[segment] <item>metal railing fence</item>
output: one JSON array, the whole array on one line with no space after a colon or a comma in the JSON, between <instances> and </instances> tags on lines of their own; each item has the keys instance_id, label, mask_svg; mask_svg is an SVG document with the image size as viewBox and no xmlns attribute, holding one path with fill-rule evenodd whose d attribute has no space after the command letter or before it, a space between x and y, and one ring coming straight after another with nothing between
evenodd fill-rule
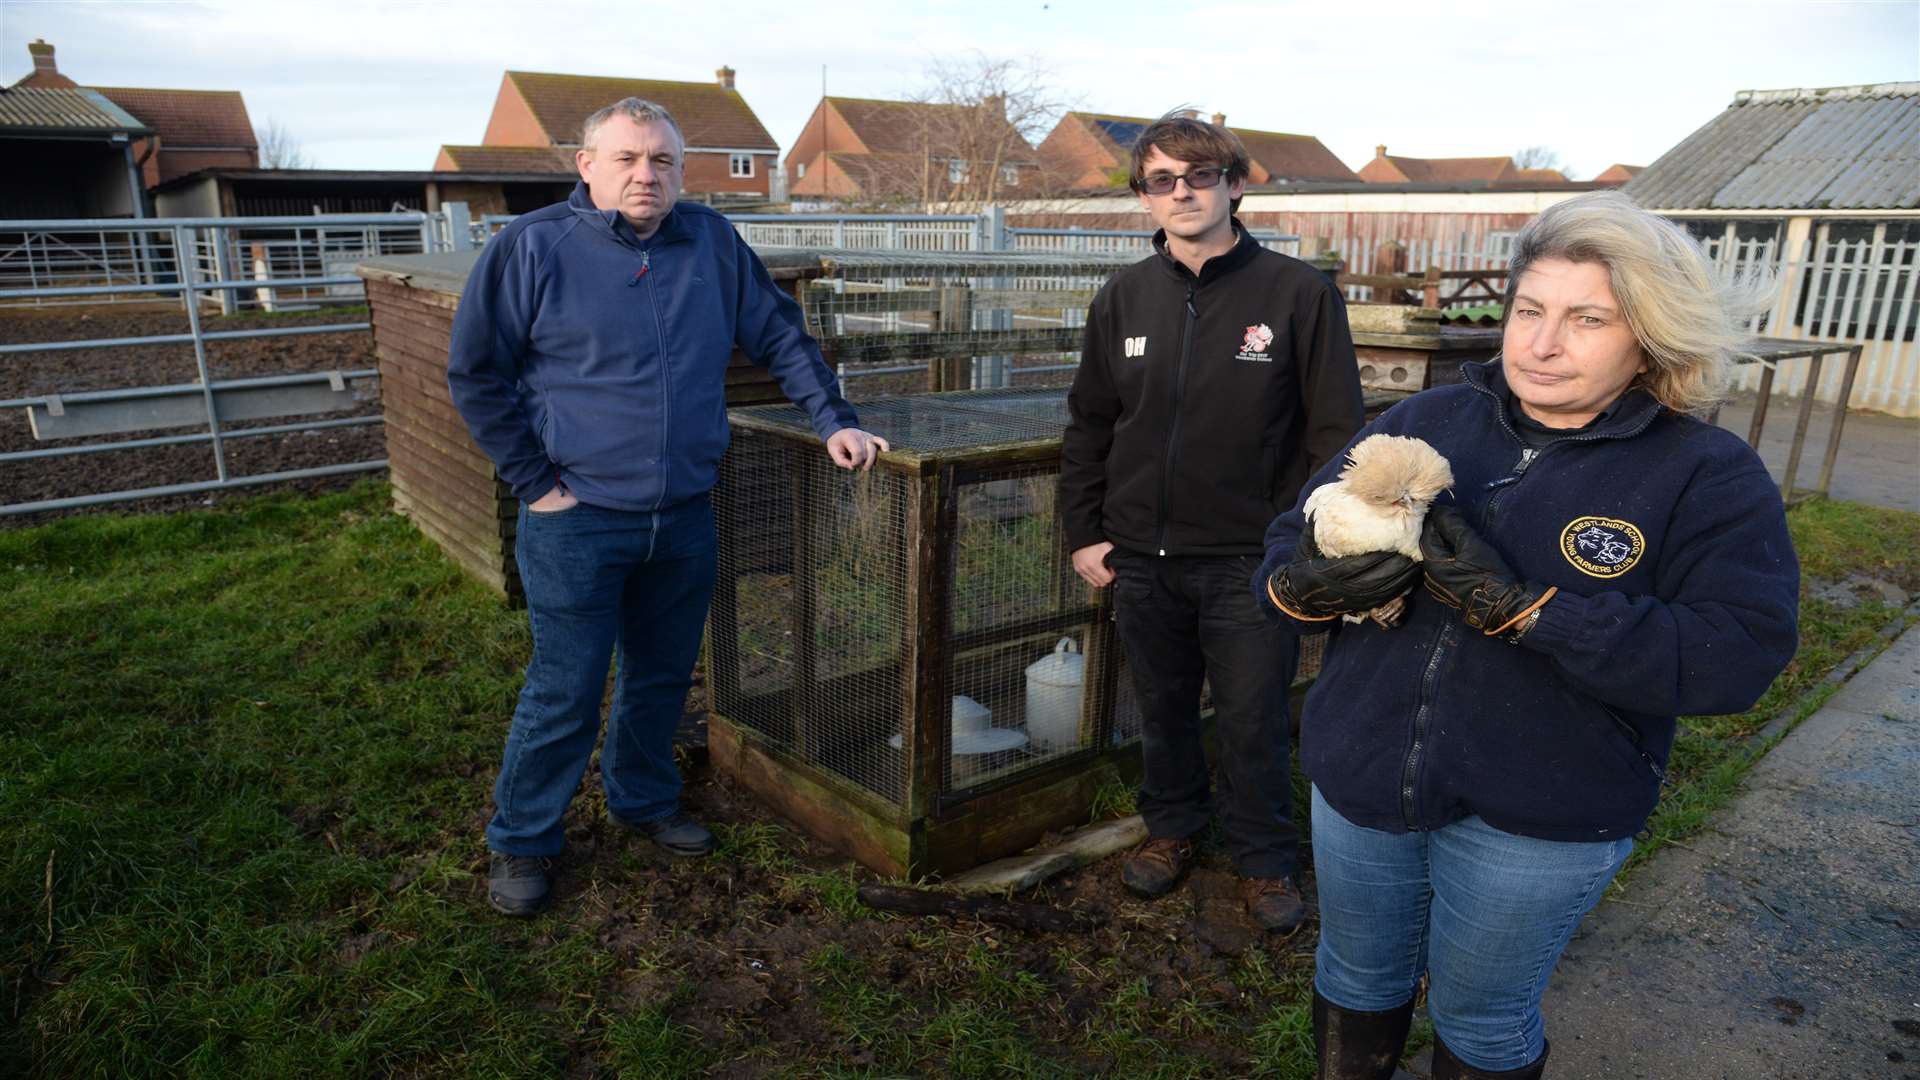
<instances>
[{"instance_id":1,"label":"metal railing fence","mask_svg":"<svg viewBox=\"0 0 1920 1080\"><path fill-rule=\"evenodd\" d=\"M292 279L342 277L352 264L370 256L408 254L449 249L442 239L445 215L406 213L262 218L202 218L0 221L0 307L145 302L177 291L184 266L196 280L219 280L218 291L195 291L200 302L227 315L247 310L276 310L318 301L337 302L343 286L328 284L292 284Z\"/></svg>"},{"instance_id":2,"label":"metal railing fence","mask_svg":"<svg viewBox=\"0 0 1920 1080\"><path fill-rule=\"evenodd\" d=\"M210 329L205 317L211 311L229 314L311 309L364 303L364 285L349 267L368 255L411 253L438 248L433 217L419 213L272 218L205 218L91 222L57 221L0 222L0 306L86 304L158 300L181 305L188 323L187 332L55 341L29 341L0 345L0 359L39 353L191 344L197 376L194 383L24 395L0 400L0 410L24 409L33 441L53 444L0 452L0 465L203 443L212 449L212 479L0 504L0 517L382 469L385 458L243 475L230 470L226 445L233 440L380 424L380 414L314 418L318 414L352 410L375 398L378 372L370 367L215 381L207 346L222 341L371 331L370 321L358 320L231 330ZM171 428L199 431L125 439ZM7 240L15 240L19 259L9 266Z\"/></svg>"}]
</instances>

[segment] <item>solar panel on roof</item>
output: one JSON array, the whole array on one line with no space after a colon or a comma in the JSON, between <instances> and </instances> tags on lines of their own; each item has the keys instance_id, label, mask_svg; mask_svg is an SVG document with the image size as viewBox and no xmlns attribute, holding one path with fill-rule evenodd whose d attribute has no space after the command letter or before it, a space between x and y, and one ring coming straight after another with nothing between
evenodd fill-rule
<instances>
[{"instance_id":1,"label":"solar panel on roof","mask_svg":"<svg viewBox=\"0 0 1920 1080\"><path fill-rule=\"evenodd\" d=\"M1131 147L1144 131L1147 125L1138 122L1117 120L1095 120L1094 124L1118 145L1124 148Z\"/></svg>"}]
</instances>

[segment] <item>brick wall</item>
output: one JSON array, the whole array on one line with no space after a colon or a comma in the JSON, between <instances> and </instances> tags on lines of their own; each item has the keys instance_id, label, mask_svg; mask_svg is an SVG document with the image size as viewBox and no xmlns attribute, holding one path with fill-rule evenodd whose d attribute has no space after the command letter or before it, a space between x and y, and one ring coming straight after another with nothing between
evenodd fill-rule
<instances>
[{"instance_id":1,"label":"brick wall","mask_svg":"<svg viewBox=\"0 0 1920 1080\"><path fill-rule=\"evenodd\" d=\"M532 112L510 78L504 76L484 135L481 141L483 145L509 146L550 146L552 142L535 119ZM554 132L552 138L569 143L579 138L578 132Z\"/></svg>"},{"instance_id":2,"label":"brick wall","mask_svg":"<svg viewBox=\"0 0 1920 1080\"><path fill-rule=\"evenodd\" d=\"M770 192L771 173L776 166L777 156L773 153L754 154L755 176L748 178L735 178L730 176L730 154L720 153L690 152L686 155L684 189L690 193L737 193L766 195Z\"/></svg>"}]
</instances>

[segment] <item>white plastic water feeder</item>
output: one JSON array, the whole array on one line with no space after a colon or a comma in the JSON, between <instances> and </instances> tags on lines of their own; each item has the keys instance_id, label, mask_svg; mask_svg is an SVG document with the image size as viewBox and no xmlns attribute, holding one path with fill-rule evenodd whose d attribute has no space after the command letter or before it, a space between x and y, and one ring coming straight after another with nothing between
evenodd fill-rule
<instances>
[{"instance_id":1,"label":"white plastic water feeder","mask_svg":"<svg viewBox=\"0 0 1920 1080\"><path fill-rule=\"evenodd\" d=\"M1048 752L1077 749L1080 744L1085 658L1072 638L1062 637L1051 652L1026 667L1025 707L1026 727L1037 751Z\"/></svg>"},{"instance_id":2,"label":"white plastic water feeder","mask_svg":"<svg viewBox=\"0 0 1920 1080\"><path fill-rule=\"evenodd\" d=\"M954 787L963 787L990 772L1011 763L1008 754L1028 744L1029 736L1021 731L992 727L992 709L966 695L954 695L952 699L951 730L951 773ZM888 745L897 750L904 747L903 736L896 734L888 738Z\"/></svg>"}]
</instances>

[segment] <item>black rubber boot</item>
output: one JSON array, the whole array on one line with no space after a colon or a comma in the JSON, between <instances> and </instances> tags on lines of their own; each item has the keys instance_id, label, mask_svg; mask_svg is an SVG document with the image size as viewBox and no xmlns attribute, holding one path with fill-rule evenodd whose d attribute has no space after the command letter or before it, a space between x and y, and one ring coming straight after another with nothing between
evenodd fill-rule
<instances>
[{"instance_id":1,"label":"black rubber boot","mask_svg":"<svg viewBox=\"0 0 1920 1080\"><path fill-rule=\"evenodd\" d=\"M1541 1056L1528 1065L1512 1070L1493 1072L1476 1069L1462 1062L1436 1036L1434 1050L1432 1080L1539 1080L1542 1076L1551 1045L1543 1045Z\"/></svg>"},{"instance_id":2,"label":"black rubber boot","mask_svg":"<svg viewBox=\"0 0 1920 1080\"><path fill-rule=\"evenodd\" d=\"M1313 998L1312 1021L1317 1057L1316 1080L1389 1080L1394 1074L1408 1035L1414 1008L1413 1000L1395 1009L1378 1012L1347 1010L1331 1003L1316 991Z\"/></svg>"}]
</instances>

